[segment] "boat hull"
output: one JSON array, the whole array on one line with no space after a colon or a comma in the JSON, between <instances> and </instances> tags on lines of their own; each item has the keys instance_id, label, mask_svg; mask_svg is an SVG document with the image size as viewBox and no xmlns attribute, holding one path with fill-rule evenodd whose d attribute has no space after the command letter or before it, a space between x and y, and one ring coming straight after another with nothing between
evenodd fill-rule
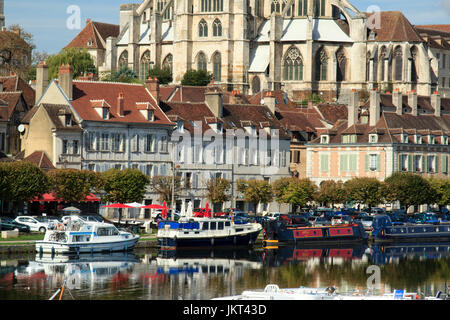
<instances>
[{"instance_id":1,"label":"boat hull","mask_svg":"<svg viewBox=\"0 0 450 320\"><path fill-rule=\"evenodd\" d=\"M207 237L197 237L195 238L191 237L187 238L177 237L174 238L170 237L158 237L158 245L161 247L209 247L232 246L253 246L261 230L260 230L249 233L234 235L227 236Z\"/></svg>"},{"instance_id":2,"label":"boat hull","mask_svg":"<svg viewBox=\"0 0 450 320\"><path fill-rule=\"evenodd\" d=\"M361 224L341 225L330 225L311 227L300 226L300 227L286 225L278 221L273 221L265 226L265 240L270 243L284 244L282 243L300 245L337 243L342 244L360 242L362 243L367 241L368 236Z\"/></svg>"},{"instance_id":3,"label":"boat hull","mask_svg":"<svg viewBox=\"0 0 450 320\"><path fill-rule=\"evenodd\" d=\"M132 237L134 238L119 241L109 242L105 242L91 243L87 242L79 243L65 243L42 241L36 241L36 251L40 253L65 254L93 253L106 252L112 252L127 251L132 250L138 241L139 237Z\"/></svg>"}]
</instances>

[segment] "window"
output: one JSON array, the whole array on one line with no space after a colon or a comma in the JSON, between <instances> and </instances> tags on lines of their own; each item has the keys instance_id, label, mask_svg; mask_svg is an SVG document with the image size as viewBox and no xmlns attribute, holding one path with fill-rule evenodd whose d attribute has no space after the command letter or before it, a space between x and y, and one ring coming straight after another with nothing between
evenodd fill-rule
<instances>
[{"instance_id":1,"label":"window","mask_svg":"<svg viewBox=\"0 0 450 320\"><path fill-rule=\"evenodd\" d=\"M122 134L118 133L114 133L113 135L112 133L112 151L119 152L123 152L124 150L124 144L125 136Z\"/></svg>"},{"instance_id":2,"label":"window","mask_svg":"<svg viewBox=\"0 0 450 320\"><path fill-rule=\"evenodd\" d=\"M324 154L320 155L320 171L323 172L328 172L329 170L329 155L325 155Z\"/></svg>"},{"instance_id":3,"label":"window","mask_svg":"<svg viewBox=\"0 0 450 320\"><path fill-rule=\"evenodd\" d=\"M218 12L223 11L223 0L201 0L201 12Z\"/></svg>"},{"instance_id":4,"label":"window","mask_svg":"<svg viewBox=\"0 0 450 320\"><path fill-rule=\"evenodd\" d=\"M377 143L378 141L378 135L376 134L370 134L369 137L369 143Z\"/></svg>"},{"instance_id":5,"label":"window","mask_svg":"<svg viewBox=\"0 0 450 320\"><path fill-rule=\"evenodd\" d=\"M101 136L101 151L109 151L109 134L107 133L102 133Z\"/></svg>"},{"instance_id":6,"label":"window","mask_svg":"<svg viewBox=\"0 0 450 320\"><path fill-rule=\"evenodd\" d=\"M131 142L131 152L139 152L139 136L140 135L136 134L132 137Z\"/></svg>"},{"instance_id":7,"label":"window","mask_svg":"<svg viewBox=\"0 0 450 320\"><path fill-rule=\"evenodd\" d=\"M294 47L293 47L288 50L288 51L284 60L284 80L303 80L303 62L301 56L301 55L298 49Z\"/></svg>"},{"instance_id":8,"label":"window","mask_svg":"<svg viewBox=\"0 0 450 320\"><path fill-rule=\"evenodd\" d=\"M145 151L148 152L154 152L155 150L155 139L154 135L150 134L148 134L146 135L145 146Z\"/></svg>"},{"instance_id":9,"label":"window","mask_svg":"<svg viewBox=\"0 0 450 320\"><path fill-rule=\"evenodd\" d=\"M448 145L448 136L442 136L441 143L441 144L446 145ZM1 144L1 140L0 142Z\"/></svg>"},{"instance_id":10,"label":"window","mask_svg":"<svg viewBox=\"0 0 450 320\"><path fill-rule=\"evenodd\" d=\"M321 144L328 144L329 142L329 136L327 135L322 135L320 140L321 142Z\"/></svg>"},{"instance_id":11,"label":"window","mask_svg":"<svg viewBox=\"0 0 450 320\"><path fill-rule=\"evenodd\" d=\"M379 156L376 154L370 154L369 157L369 167L370 171L375 171L379 169L378 162Z\"/></svg>"},{"instance_id":12,"label":"window","mask_svg":"<svg viewBox=\"0 0 450 320\"><path fill-rule=\"evenodd\" d=\"M168 54L164 60L162 65L163 69L167 69L170 70L171 74L173 71L173 58L172 54Z\"/></svg>"},{"instance_id":13,"label":"window","mask_svg":"<svg viewBox=\"0 0 450 320\"><path fill-rule=\"evenodd\" d=\"M199 37L208 37L208 26L205 20L202 19L199 24Z\"/></svg>"},{"instance_id":14,"label":"window","mask_svg":"<svg viewBox=\"0 0 450 320\"><path fill-rule=\"evenodd\" d=\"M124 67L128 67L128 51L125 50L120 56L119 59L119 69L126 68Z\"/></svg>"},{"instance_id":15,"label":"window","mask_svg":"<svg viewBox=\"0 0 450 320\"><path fill-rule=\"evenodd\" d=\"M222 35L222 25L220 21L221 20L216 19L213 23L213 36L216 37L221 37Z\"/></svg>"},{"instance_id":16,"label":"window","mask_svg":"<svg viewBox=\"0 0 450 320\"><path fill-rule=\"evenodd\" d=\"M448 160L449 156L447 155L441 155L441 172L447 174L448 174Z\"/></svg>"},{"instance_id":17,"label":"window","mask_svg":"<svg viewBox=\"0 0 450 320\"><path fill-rule=\"evenodd\" d=\"M210 222L210 230L216 230L216 222Z\"/></svg>"},{"instance_id":18,"label":"window","mask_svg":"<svg viewBox=\"0 0 450 320\"><path fill-rule=\"evenodd\" d=\"M71 114L66 114L65 117L65 125L66 127L70 127L72 124L71 118Z\"/></svg>"},{"instance_id":19,"label":"window","mask_svg":"<svg viewBox=\"0 0 450 320\"><path fill-rule=\"evenodd\" d=\"M418 80L418 72L417 67L418 67L417 63L418 55L418 50L416 46L414 46L413 48L412 46L410 53L411 51L411 82L416 83Z\"/></svg>"},{"instance_id":20,"label":"window","mask_svg":"<svg viewBox=\"0 0 450 320\"><path fill-rule=\"evenodd\" d=\"M342 138L342 143L356 143L357 141L357 136L353 134L351 135L343 135Z\"/></svg>"},{"instance_id":21,"label":"window","mask_svg":"<svg viewBox=\"0 0 450 320\"><path fill-rule=\"evenodd\" d=\"M75 155L79 154L79 141L77 140L73 140L73 154Z\"/></svg>"},{"instance_id":22,"label":"window","mask_svg":"<svg viewBox=\"0 0 450 320\"><path fill-rule=\"evenodd\" d=\"M161 140L160 149L161 152L168 152L168 140L167 136L161 136Z\"/></svg>"},{"instance_id":23,"label":"window","mask_svg":"<svg viewBox=\"0 0 450 320\"><path fill-rule=\"evenodd\" d=\"M203 222L202 225L202 230L209 230L209 223L207 222Z\"/></svg>"},{"instance_id":24,"label":"window","mask_svg":"<svg viewBox=\"0 0 450 320\"><path fill-rule=\"evenodd\" d=\"M104 120L108 120L109 118L109 109L105 107L103 108L102 109L102 119Z\"/></svg>"},{"instance_id":25,"label":"window","mask_svg":"<svg viewBox=\"0 0 450 320\"><path fill-rule=\"evenodd\" d=\"M436 163L438 159L436 156L427 156L427 172L430 173L436 173L437 171L437 167Z\"/></svg>"},{"instance_id":26,"label":"window","mask_svg":"<svg viewBox=\"0 0 450 320\"><path fill-rule=\"evenodd\" d=\"M180 120L178 121L177 122L177 131L181 133L184 132L184 121Z\"/></svg>"},{"instance_id":27,"label":"window","mask_svg":"<svg viewBox=\"0 0 450 320\"><path fill-rule=\"evenodd\" d=\"M418 144L422 144L422 136L418 134L418 135L415 136L415 143Z\"/></svg>"},{"instance_id":28,"label":"window","mask_svg":"<svg viewBox=\"0 0 450 320\"><path fill-rule=\"evenodd\" d=\"M141 81L145 81L149 75L151 58L150 53L149 51L146 51L142 56L140 64L140 77Z\"/></svg>"},{"instance_id":29,"label":"window","mask_svg":"<svg viewBox=\"0 0 450 320\"><path fill-rule=\"evenodd\" d=\"M431 144L435 144L435 139L434 135L429 135L428 143Z\"/></svg>"},{"instance_id":30,"label":"window","mask_svg":"<svg viewBox=\"0 0 450 320\"><path fill-rule=\"evenodd\" d=\"M214 54L213 59L213 72L214 80L220 82L221 80L221 66L222 68L221 59L221 54L217 52L217 53Z\"/></svg>"},{"instance_id":31,"label":"window","mask_svg":"<svg viewBox=\"0 0 450 320\"><path fill-rule=\"evenodd\" d=\"M325 16L325 0L316 0L314 4L314 13L316 17L323 16Z\"/></svg>"},{"instance_id":32,"label":"window","mask_svg":"<svg viewBox=\"0 0 450 320\"><path fill-rule=\"evenodd\" d=\"M394 59L393 57L394 63L394 80L399 81L403 80L402 79L403 73L403 57L402 48L399 46L398 45L394 51Z\"/></svg>"},{"instance_id":33,"label":"window","mask_svg":"<svg viewBox=\"0 0 450 320\"><path fill-rule=\"evenodd\" d=\"M200 70L207 71L207 62L205 54L202 52L200 52L198 56L197 63L197 69Z\"/></svg>"},{"instance_id":34,"label":"window","mask_svg":"<svg viewBox=\"0 0 450 320\"><path fill-rule=\"evenodd\" d=\"M218 222L218 230L223 230L224 228L224 222Z\"/></svg>"},{"instance_id":35,"label":"window","mask_svg":"<svg viewBox=\"0 0 450 320\"><path fill-rule=\"evenodd\" d=\"M326 81L327 79L327 56L323 48L319 50L316 56L316 81Z\"/></svg>"},{"instance_id":36,"label":"window","mask_svg":"<svg viewBox=\"0 0 450 320\"><path fill-rule=\"evenodd\" d=\"M340 48L336 54L337 64L337 71L336 80L340 82L341 81L345 81L346 79L346 68L347 60L343 48Z\"/></svg>"},{"instance_id":37,"label":"window","mask_svg":"<svg viewBox=\"0 0 450 320\"><path fill-rule=\"evenodd\" d=\"M147 177L152 177L153 167L153 165L149 164L148 163L145 167L145 175L149 176Z\"/></svg>"},{"instance_id":38,"label":"window","mask_svg":"<svg viewBox=\"0 0 450 320\"><path fill-rule=\"evenodd\" d=\"M399 155L399 171L407 171L408 169L408 155Z\"/></svg>"},{"instance_id":39,"label":"window","mask_svg":"<svg viewBox=\"0 0 450 320\"><path fill-rule=\"evenodd\" d=\"M5 149L5 136L6 136L4 132L1 132L0 135L0 151L3 151L4 153Z\"/></svg>"},{"instance_id":40,"label":"window","mask_svg":"<svg viewBox=\"0 0 450 320\"><path fill-rule=\"evenodd\" d=\"M423 170L423 164L424 158L420 155L416 155L414 156L413 171L420 172L424 171Z\"/></svg>"},{"instance_id":41,"label":"window","mask_svg":"<svg viewBox=\"0 0 450 320\"><path fill-rule=\"evenodd\" d=\"M291 162L297 164L301 163L300 162L301 151L292 151L291 154Z\"/></svg>"},{"instance_id":42,"label":"window","mask_svg":"<svg viewBox=\"0 0 450 320\"><path fill-rule=\"evenodd\" d=\"M298 0L298 16L307 16L308 12L308 0Z\"/></svg>"},{"instance_id":43,"label":"window","mask_svg":"<svg viewBox=\"0 0 450 320\"><path fill-rule=\"evenodd\" d=\"M62 143L62 154L68 154L68 140L63 140Z\"/></svg>"}]
</instances>

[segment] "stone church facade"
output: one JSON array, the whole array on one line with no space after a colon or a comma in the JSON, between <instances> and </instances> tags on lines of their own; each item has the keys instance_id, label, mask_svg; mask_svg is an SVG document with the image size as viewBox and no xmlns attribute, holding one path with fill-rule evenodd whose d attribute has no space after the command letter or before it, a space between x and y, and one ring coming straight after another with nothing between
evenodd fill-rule
<instances>
[{"instance_id":1,"label":"stone church facade","mask_svg":"<svg viewBox=\"0 0 450 320\"><path fill-rule=\"evenodd\" d=\"M439 83L433 83L432 67L439 58L401 12L362 13L347 0L146 0L139 4L126 4L121 6L119 36L105 39L105 59L99 66L99 72L114 71L125 65L138 74L143 81L146 77L149 69L155 66L171 68L174 84L180 83L185 72L189 69L204 69L212 73L215 81L225 90L236 90L246 94L255 94L264 90L285 90L293 100L302 100L314 93L321 95L326 101L333 101L353 89L408 92L413 90L419 94L428 96L439 88Z\"/></svg>"}]
</instances>

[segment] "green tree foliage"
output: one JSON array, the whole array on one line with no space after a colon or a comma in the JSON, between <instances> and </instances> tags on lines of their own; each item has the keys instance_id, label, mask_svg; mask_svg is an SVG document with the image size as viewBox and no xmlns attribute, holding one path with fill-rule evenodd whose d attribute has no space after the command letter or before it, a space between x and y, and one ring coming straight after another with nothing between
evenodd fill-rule
<instances>
[{"instance_id":1,"label":"green tree foliage","mask_svg":"<svg viewBox=\"0 0 450 320\"><path fill-rule=\"evenodd\" d=\"M213 77L214 76L210 73L204 70L188 70L184 75L182 81L182 85L191 86L205 86L209 84Z\"/></svg>"},{"instance_id":2,"label":"green tree foliage","mask_svg":"<svg viewBox=\"0 0 450 320\"><path fill-rule=\"evenodd\" d=\"M369 207L373 207L379 204L383 201L384 197L384 189L381 182L375 178L361 177L363 178L354 178L345 182L344 187L348 196L348 200L356 203L368 205Z\"/></svg>"},{"instance_id":3,"label":"green tree foliage","mask_svg":"<svg viewBox=\"0 0 450 320\"><path fill-rule=\"evenodd\" d=\"M286 193L289 186L293 178L289 177L284 177L286 178L281 178L277 180L272 183L272 189L273 195L278 203L283 203L283 198Z\"/></svg>"},{"instance_id":4,"label":"green tree foliage","mask_svg":"<svg viewBox=\"0 0 450 320\"><path fill-rule=\"evenodd\" d=\"M93 60L89 53L84 49L70 48L66 48L57 54L48 56L46 62L49 68L49 79L54 79L58 78L59 67L64 63L65 64L69 63L73 70L73 77L76 78L85 74L93 73L96 74L96 68Z\"/></svg>"},{"instance_id":5,"label":"green tree foliage","mask_svg":"<svg viewBox=\"0 0 450 320\"><path fill-rule=\"evenodd\" d=\"M261 180L239 180L237 183L237 187L238 191L244 195L244 201L254 204L256 210L258 203L266 204L272 201L273 197L272 192L272 188L268 181Z\"/></svg>"},{"instance_id":6,"label":"green tree foliage","mask_svg":"<svg viewBox=\"0 0 450 320\"><path fill-rule=\"evenodd\" d=\"M161 202L165 201L171 205L172 195L173 176L154 176L149 182L151 190L159 194L159 201ZM178 193L179 194L182 189L182 180L180 176L176 176L174 181L175 189L175 199Z\"/></svg>"},{"instance_id":7,"label":"green tree foliage","mask_svg":"<svg viewBox=\"0 0 450 320\"><path fill-rule=\"evenodd\" d=\"M137 169L127 169L123 170L111 169L101 173L102 187L105 193L104 199L108 202L115 203L140 202L143 200L146 190L146 188L149 183L149 178Z\"/></svg>"},{"instance_id":8,"label":"green tree foliage","mask_svg":"<svg viewBox=\"0 0 450 320\"><path fill-rule=\"evenodd\" d=\"M105 75L102 79L102 81L118 82L127 83L143 83L138 79L138 75L133 71L126 66L124 66L119 70L115 72Z\"/></svg>"},{"instance_id":9,"label":"green tree foliage","mask_svg":"<svg viewBox=\"0 0 450 320\"><path fill-rule=\"evenodd\" d=\"M313 200L317 189L314 183L313 183L308 179L303 179L291 178L281 194L278 198L280 202L290 204L296 207L299 206L305 206L309 202Z\"/></svg>"},{"instance_id":10,"label":"green tree foliage","mask_svg":"<svg viewBox=\"0 0 450 320\"><path fill-rule=\"evenodd\" d=\"M403 206L407 209L412 205L416 206L418 205L432 203L434 198L433 191L429 181L418 175L410 172L396 172L385 180L386 184L386 200L393 202L398 200L403 208Z\"/></svg>"},{"instance_id":11,"label":"green tree foliage","mask_svg":"<svg viewBox=\"0 0 450 320\"><path fill-rule=\"evenodd\" d=\"M16 162L0 163L0 176L2 176L2 181L0 184L0 192L3 200L17 202L26 202L35 197L38 197L49 191L49 181L47 175L37 166L29 162L22 161L20 162Z\"/></svg>"},{"instance_id":12,"label":"green tree foliage","mask_svg":"<svg viewBox=\"0 0 450 320\"><path fill-rule=\"evenodd\" d=\"M207 197L209 201L215 204L218 203L222 203L230 200L229 189L230 191L231 185L230 181L226 179L219 178L215 180L209 180L207 183Z\"/></svg>"},{"instance_id":13,"label":"green tree foliage","mask_svg":"<svg viewBox=\"0 0 450 320\"><path fill-rule=\"evenodd\" d=\"M329 180L325 180L320 183L320 187L316 195L316 201L323 205L327 206L329 205L333 206L336 204L344 203L347 198L347 194L342 181Z\"/></svg>"},{"instance_id":14,"label":"green tree foliage","mask_svg":"<svg viewBox=\"0 0 450 320\"><path fill-rule=\"evenodd\" d=\"M157 78L160 84L167 84L171 83L173 79L172 76L172 72L170 68L166 68L154 67L149 70L149 77L153 78Z\"/></svg>"},{"instance_id":15,"label":"green tree foliage","mask_svg":"<svg viewBox=\"0 0 450 320\"><path fill-rule=\"evenodd\" d=\"M58 169L48 172L52 192L57 196L55 197L60 198L68 202L79 202L84 201L89 194L98 190L101 186L101 181L100 174L92 171L71 169Z\"/></svg>"},{"instance_id":16,"label":"green tree foliage","mask_svg":"<svg viewBox=\"0 0 450 320\"><path fill-rule=\"evenodd\" d=\"M431 177L433 178L429 178L429 182L431 186L432 190L432 194L436 195L434 201L429 203L436 203L440 208L444 206L450 205L450 179L442 179Z\"/></svg>"}]
</instances>

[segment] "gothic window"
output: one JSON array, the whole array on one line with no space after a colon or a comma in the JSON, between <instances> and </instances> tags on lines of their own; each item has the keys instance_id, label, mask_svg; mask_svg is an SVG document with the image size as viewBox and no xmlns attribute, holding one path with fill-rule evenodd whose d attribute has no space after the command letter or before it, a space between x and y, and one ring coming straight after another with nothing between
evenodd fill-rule
<instances>
[{"instance_id":1,"label":"gothic window","mask_svg":"<svg viewBox=\"0 0 450 320\"><path fill-rule=\"evenodd\" d=\"M322 81L327 80L327 61L328 59L326 54L323 48L321 49L320 49L316 55L316 72L315 70L316 77L316 81Z\"/></svg>"},{"instance_id":2,"label":"gothic window","mask_svg":"<svg viewBox=\"0 0 450 320\"><path fill-rule=\"evenodd\" d=\"M222 25L220 21L221 20L216 19L213 23L213 36L218 37L222 36Z\"/></svg>"},{"instance_id":3,"label":"gothic window","mask_svg":"<svg viewBox=\"0 0 450 320\"><path fill-rule=\"evenodd\" d=\"M261 90L261 85L260 80L258 76L255 76L252 81L252 90L253 94L256 94L260 92Z\"/></svg>"},{"instance_id":4,"label":"gothic window","mask_svg":"<svg viewBox=\"0 0 450 320\"><path fill-rule=\"evenodd\" d=\"M207 37L208 35L208 26L205 20L202 19L199 24L199 37Z\"/></svg>"},{"instance_id":5,"label":"gothic window","mask_svg":"<svg viewBox=\"0 0 450 320\"><path fill-rule=\"evenodd\" d=\"M385 61L387 57L387 54L386 47L383 46L380 51L379 62L379 77L378 77L381 81L385 81Z\"/></svg>"},{"instance_id":6,"label":"gothic window","mask_svg":"<svg viewBox=\"0 0 450 320\"><path fill-rule=\"evenodd\" d=\"M417 66L418 68L417 62L418 54L418 50L416 46L413 46L411 49L411 82L415 82L414 83L418 81L418 73Z\"/></svg>"},{"instance_id":7,"label":"gothic window","mask_svg":"<svg viewBox=\"0 0 450 320\"><path fill-rule=\"evenodd\" d=\"M150 68L150 60L151 62L150 52L148 51L146 51L142 56L140 64L140 79L144 82L147 78L149 74Z\"/></svg>"},{"instance_id":8,"label":"gothic window","mask_svg":"<svg viewBox=\"0 0 450 320\"><path fill-rule=\"evenodd\" d=\"M276 12L280 13L281 9L281 1L283 0L272 0L271 9L271 13Z\"/></svg>"},{"instance_id":9,"label":"gothic window","mask_svg":"<svg viewBox=\"0 0 450 320\"><path fill-rule=\"evenodd\" d=\"M214 54L213 59L213 72L214 80L218 82L222 81L221 80L221 73L222 65L221 58L221 54L217 52L217 53Z\"/></svg>"},{"instance_id":10,"label":"gothic window","mask_svg":"<svg viewBox=\"0 0 450 320\"><path fill-rule=\"evenodd\" d=\"M394 54L394 80L397 81L401 81L402 79L403 61L403 57L402 48L399 46L398 45L395 49Z\"/></svg>"},{"instance_id":11,"label":"gothic window","mask_svg":"<svg viewBox=\"0 0 450 320\"><path fill-rule=\"evenodd\" d=\"M158 0L157 5L157 10L159 13L163 13L163 19L167 20L171 19L172 10L172 6L169 6L165 12L163 12L163 10L165 7L167 3L167 0Z\"/></svg>"},{"instance_id":12,"label":"gothic window","mask_svg":"<svg viewBox=\"0 0 450 320\"><path fill-rule=\"evenodd\" d=\"M284 10L287 4L288 0L272 0L271 9L271 13L275 12L280 13ZM293 10L295 1L293 3L286 13L287 16L291 16L293 14L294 10Z\"/></svg>"},{"instance_id":13,"label":"gothic window","mask_svg":"<svg viewBox=\"0 0 450 320\"><path fill-rule=\"evenodd\" d=\"M223 11L223 0L201 0L201 12L218 12Z\"/></svg>"},{"instance_id":14,"label":"gothic window","mask_svg":"<svg viewBox=\"0 0 450 320\"><path fill-rule=\"evenodd\" d=\"M314 13L316 17L325 16L325 0L315 0L314 7Z\"/></svg>"},{"instance_id":15,"label":"gothic window","mask_svg":"<svg viewBox=\"0 0 450 320\"><path fill-rule=\"evenodd\" d=\"M337 51L336 55L337 63L337 78L336 80L340 82L341 81L345 81L346 79L346 73L347 59L344 52L343 48L341 48ZM370 62L369 65L370 67Z\"/></svg>"},{"instance_id":16,"label":"gothic window","mask_svg":"<svg viewBox=\"0 0 450 320\"><path fill-rule=\"evenodd\" d=\"M128 67L128 51L124 50L126 51L123 51L119 58L119 69L121 69L127 67Z\"/></svg>"},{"instance_id":17,"label":"gothic window","mask_svg":"<svg viewBox=\"0 0 450 320\"><path fill-rule=\"evenodd\" d=\"M164 60L162 66L163 69L169 69L171 72L172 74L173 70L173 58L172 54L168 54Z\"/></svg>"},{"instance_id":18,"label":"gothic window","mask_svg":"<svg viewBox=\"0 0 450 320\"><path fill-rule=\"evenodd\" d=\"M303 63L301 55L298 49L294 47L293 47L288 50L288 51L284 60L284 80L303 80Z\"/></svg>"},{"instance_id":19,"label":"gothic window","mask_svg":"<svg viewBox=\"0 0 450 320\"><path fill-rule=\"evenodd\" d=\"M200 52L198 56L197 63L197 68L198 70L202 70L207 71L207 62L205 54L202 52Z\"/></svg>"},{"instance_id":20,"label":"gothic window","mask_svg":"<svg viewBox=\"0 0 450 320\"><path fill-rule=\"evenodd\" d=\"M298 16L307 16L308 12L308 0L298 0Z\"/></svg>"}]
</instances>

